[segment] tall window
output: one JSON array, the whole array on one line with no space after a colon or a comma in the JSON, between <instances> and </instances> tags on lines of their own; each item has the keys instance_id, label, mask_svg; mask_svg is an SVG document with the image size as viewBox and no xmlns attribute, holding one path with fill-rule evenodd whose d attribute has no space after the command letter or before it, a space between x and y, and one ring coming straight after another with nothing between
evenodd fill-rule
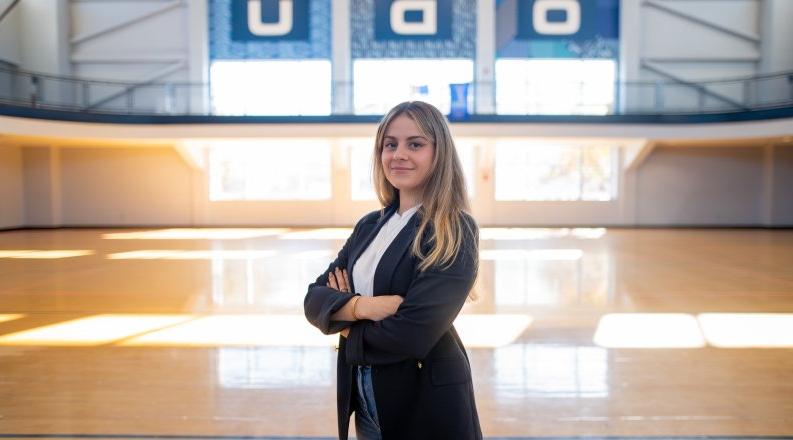
<instances>
[{"instance_id":1,"label":"tall window","mask_svg":"<svg viewBox=\"0 0 793 440\"><path fill-rule=\"evenodd\" d=\"M449 114L451 106L451 91L450 84L464 84L473 82L473 64L472 60L438 59L356 59L353 64L354 84L354 114L383 114L396 104L409 100L419 100L426 101L436 106L443 114ZM469 101L473 94L469 92Z\"/></svg>"},{"instance_id":2,"label":"tall window","mask_svg":"<svg viewBox=\"0 0 793 440\"><path fill-rule=\"evenodd\" d=\"M607 146L600 146L553 144L509 140L497 142L496 147L495 174L495 195L497 201L607 201L612 199L615 187L613 166L614 148Z\"/></svg>"},{"instance_id":3,"label":"tall window","mask_svg":"<svg viewBox=\"0 0 793 440\"><path fill-rule=\"evenodd\" d=\"M230 142L210 148L209 159L210 201L228 200L327 200L331 198L331 147L328 141L289 139L280 140L269 139L260 141Z\"/></svg>"},{"instance_id":4,"label":"tall window","mask_svg":"<svg viewBox=\"0 0 793 440\"><path fill-rule=\"evenodd\" d=\"M212 113L218 115L329 115L331 111L332 94L331 87L331 61L323 59L309 60L216 61L212 63L210 70Z\"/></svg>"},{"instance_id":5,"label":"tall window","mask_svg":"<svg viewBox=\"0 0 793 440\"><path fill-rule=\"evenodd\" d=\"M542 59L498 59L496 63L496 110L498 114L580 114L603 115L613 113L615 94L616 64L614 60L606 59L586 59L578 60L560 59L556 60Z\"/></svg>"}]
</instances>

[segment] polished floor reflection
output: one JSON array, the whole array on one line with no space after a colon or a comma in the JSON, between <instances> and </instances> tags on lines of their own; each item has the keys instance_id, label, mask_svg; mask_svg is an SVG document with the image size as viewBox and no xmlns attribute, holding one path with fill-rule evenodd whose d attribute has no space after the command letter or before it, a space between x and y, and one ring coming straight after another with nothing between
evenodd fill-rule
<instances>
[{"instance_id":1,"label":"polished floor reflection","mask_svg":"<svg viewBox=\"0 0 793 440\"><path fill-rule=\"evenodd\" d=\"M333 436L335 432L335 338L319 334L301 315L306 285L325 269L351 231L345 228L299 229L279 228L181 229L151 230L37 230L0 232L0 436L84 434L158 436ZM482 228L477 300L467 303L455 324L470 353L483 431L487 437L592 436L776 436L793 434L793 230L638 230L591 228Z\"/></svg>"}]
</instances>

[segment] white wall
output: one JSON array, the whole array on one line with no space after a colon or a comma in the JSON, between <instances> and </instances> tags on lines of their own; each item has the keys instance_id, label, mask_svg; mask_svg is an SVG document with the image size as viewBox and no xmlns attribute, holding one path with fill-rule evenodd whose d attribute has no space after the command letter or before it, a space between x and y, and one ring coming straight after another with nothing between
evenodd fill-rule
<instances>
[{"instance_id":1,"label":"white wall","mask_svg":"<svg viewBox=\"0 0 793 440\"><path fill-rule=\"evenodd\" d=\"M191 225L192 200L189 169L173 148L123 148L119 147L99 148L62 148L60 156L62 203L63 207L62 225Z\"/></svg>"},{"instance_id":2,"label":"white wall","mask_svg":"<svg viewBox=\"0 0 793 440\"><path fill-rule=\"evenodd\" d=\"M793 147L777 145L773 149L772 164L771 171L772 175L771 184L772 191L770 199L771 216L770 223L778 225L793 225Z\"/></svg>"},{"instance_id":3,"label":"white wall","mask_svg":"<svg viewBox=\"0 0 793 440\"><path fill-rule=\"evenodd\" d=\"M152 147L124 148L111 145L89 147L49 145L2 148L4 155L0 163L4 168L2 177L5 182L2 188L3 212L0 227L29 226L33 227L155 225L191 225L193 203L190 170L174 149L169 147Z\"/></svg>"},{"instance_id":4,"label":"white wall","mask_svg":"<svg viewBox=\"0 0 793 440\"><path fill-rule=\"evenodd\" d=\"M71 0L69 9L71 42L69 52L74 74L78 77L120 81L129 83L168 82L186 82L207 83L207 13L206 0L121 1L105 2ZM87 93L89 102L103 108L118 108L127 106L127 90L122 87L95 87ZM140 88L132 91L137 108L160 112L168 111L168 105L163 98L166 90ZM203 95L199 89L191 92L191 104L201 104ZM180 95L187 94L187 90L177 90ZM187 109L174 109L181 112Z\"/></svg>"},{"instance_id":5,"label":"white wall","mask_svg":"<svg viewBox=\"0 0 793 440\"><path fill-rule=\"evenodd\" d=\"M4 61L11 64L18 65L20 61L19 46L19 26L18 28L19 15L18 6L0 23L0 61ZM11 4L13 0L0 0L0 12L5 11L7 7Z\"/></svg>"},{"instance_id":6,"label":"white wall","mask_svg":"<svg viewBox=\"0 0 793 440\"><path fill-rule=\"evenodd\" d=\"M703 105L706 110L730 107L731 103L720 98L739 103L746 102L753 104L759 99L767 99L788 86L784 83L762 84L760 90L745 90L740 83L710 85L707 90L713 94L702 94L696 89L684 86L670 87L658 95L652 83L656 81L668 81L673 78L691 82L751 76L764 73L793 70L793 31L789 25L793 15L793 2L785 0L622 0L621 5L621 79L625 81L647 81L651 84L623 91L625 109L635 111L650 111ZM656 108L657 94L660 98Z\"/></svg>"},{"instance_id":7,"label":"white wall","mask_svg":"<svg viewBox=\"0 0 793 440\"><path fill-rule=\"evenodd\" d=\"M10 146L0 145L0 229L18 227L24 225L24 220L23 213L24 209L23 202L23 174L21 150L19 146Z\"/></svg>"},{"instance_id":8,"label":"white wall","mask_svg":"<svg viewBox=\"0 0 793 440\"><path fill-rule=\"evenodd\" d=\"M24 198L25 202L24 217L26 226L38 226L43 227L61 225L60 187L61 183L59 175L58 157L59 153L57 147L43 146L30 146L22 149L22 162L24 185Z\"/></svg>"},{"instance_id":9,"label":"white wall","mask_svg":"<svg viewBox=\"0 0 793 440\"><path fill-rule=\"evenodd\" d=\"M761 23L762 47L759 69L761 73L772 73L793 70L793 28L790 24L793 17L793 2L786 0L763 0L760 5L761 11Z\"/></svg>"},{"instance_id":10,"label":"white wall","mask_svg":"<svg viewBox=\"0 0 793 440\"><path fill-rule=\"evenodd\" d=\"M20 66L24 69L43 73L59 75L67 75L71 73L69 61L68 33L69 29L68 21L67 0L48 0L46 1L21 1L17 7L19 19L18 27L19 33L17 37L20 56Z\"/></svg>"},{"instance_id":11,"label":"white wall","mask_svg":"<svg viewBox=\"0 0 793 440\"><path fill-rule=\"evenodd\" d=\"M762 223L763 193L763 148L717 147L695 148L697 147L657 147L637 171L637 223L652 225L757 225Z\"/></svg>"}]
</instances>

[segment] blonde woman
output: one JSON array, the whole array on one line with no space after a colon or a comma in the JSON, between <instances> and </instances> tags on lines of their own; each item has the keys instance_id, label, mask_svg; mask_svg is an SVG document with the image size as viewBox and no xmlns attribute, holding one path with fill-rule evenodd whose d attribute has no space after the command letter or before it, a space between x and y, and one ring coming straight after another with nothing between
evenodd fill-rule
<instances>
[{"instance_id":1,"label":"blonde woman","mask_svg":"<svg viewBox=\"0 0 793 440\"><path fill-rule=\"evenodd\" d=\"M458 156L445 119L435 107L423 102L403 102L389 111L379 124L374 147L373 182L382 208L366 215L357 222L351 235L329 268L310 285L304 301L305 314L309 322L326 334L340 333L337 369L337 402L339 439L347 439L350 417L354 411L357 439L362 440L482 439L475 401L469 359L453 323L472 290L478 271L478 227L470 214L464 178Z\"/></svg>"}]
</instances>

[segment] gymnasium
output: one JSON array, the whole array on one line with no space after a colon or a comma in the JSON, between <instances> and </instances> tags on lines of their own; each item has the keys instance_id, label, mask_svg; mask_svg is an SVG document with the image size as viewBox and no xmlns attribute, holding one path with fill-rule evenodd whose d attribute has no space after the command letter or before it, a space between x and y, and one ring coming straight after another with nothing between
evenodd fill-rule
<instances>
[{"instance_id":1,"label":"gymnasium","mask_svg":"<svg viewBox=\"0 0 793 440\"><path fill-rule=\"evenodd\" d=\"M359 218L381 207L372 184L375 134L383 114L402 101L426 101L446 115L464 173L471 214L479 226L479 272L473 292L453 324L466 348L482 432L487 440L793 439L793 1L789 0L0 0L0 439L328 440L338 438L336 404L338 334L324 335L303 315L306 290L337 256Z\"/></svg>"}]
</instances>

